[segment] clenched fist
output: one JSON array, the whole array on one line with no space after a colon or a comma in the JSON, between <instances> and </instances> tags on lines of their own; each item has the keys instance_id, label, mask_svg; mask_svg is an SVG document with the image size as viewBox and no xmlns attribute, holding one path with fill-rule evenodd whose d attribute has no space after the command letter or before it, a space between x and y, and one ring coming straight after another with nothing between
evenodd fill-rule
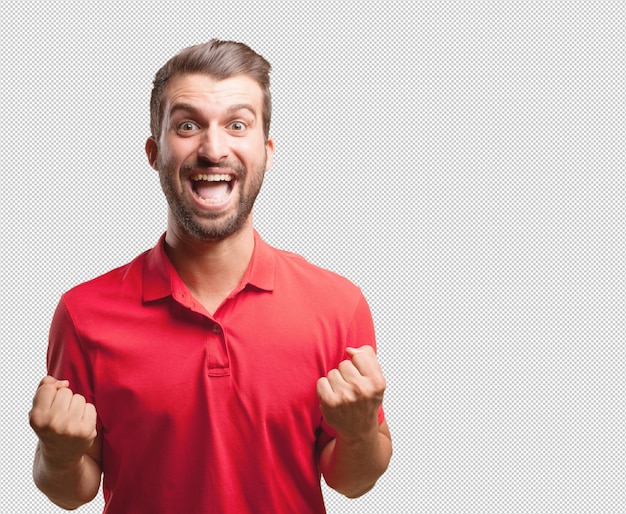
<instances>
[{"instance_id":1,"label":"clenched fist","mask_svg":"<svg viewBox=\"0 0 626 514\"><path fill-rule=\"evenodd\" d=\"M84 397L73 393L69 388L69 382L65 380L58 380L47 375L41 382L33 399L33 406L30 412L30 425L39 437L41 450L47 459L59 465L71 465L79 461L93 444L97 435L96 426L97 413L94 405L87 403Z\"/></svg>"},{"instance_id":2,"label":"clenched fist","mask_svg":"<svg viewBox=\"0 0 626 514\"><path fill-rule=\"evenodd\" d=\"M327 376L319 379L317 383L317 391L323 416L326 422L333 428L346 440L352 439L357 440L378 430L378 410L382 403L386 382L374 351L371 346L363 346L359 348L346 348L350 359L341 362L337 368L330 371Z\"/></svg>"}]
</instances>

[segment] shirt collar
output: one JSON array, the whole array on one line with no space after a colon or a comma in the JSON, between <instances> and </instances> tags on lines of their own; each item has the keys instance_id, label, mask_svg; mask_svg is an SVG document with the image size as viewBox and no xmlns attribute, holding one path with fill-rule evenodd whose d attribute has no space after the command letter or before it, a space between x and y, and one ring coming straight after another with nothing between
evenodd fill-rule
<instances>
[{"instance_id":1,"label":"shirt collar","mask_svg":"<svg viewBox=\"0 0 626 514\"><path fill-rule=\"evenodd\" d=\"M155 247L147 252L143 268L143 301L157 300L174 294L182 290L188 291L165 252L165 234L163 234ZM273 291L275 283L275 260L274 249L264 241L255 229L254 234L254 248L252 258L239 286L235 289L237 293L249 285L261 290Z\"/></svg>"}]
</instances>

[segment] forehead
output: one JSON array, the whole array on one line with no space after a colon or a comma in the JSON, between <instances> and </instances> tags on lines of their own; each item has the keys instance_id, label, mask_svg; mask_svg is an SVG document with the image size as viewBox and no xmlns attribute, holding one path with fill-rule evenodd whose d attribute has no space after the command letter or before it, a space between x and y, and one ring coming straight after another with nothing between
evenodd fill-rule
<instances>
[{"instance_id":1,"label":"forehead","mask_svg":"<svg viewBox=\"0 0 626 514\"><path fill-rule=\"evenodd\" d=\"M246 75L238 75L224 79L217 79L209 75L201 74L185 74L173 77L169 82L164 91L164 103L167 112L178 104L190 104L200 109L204 107L214 109L222 107L226 108L232 105L241 104L249 104L257 114L262 111L262 90L258 83Z\"/></svg>"}]
</instances>

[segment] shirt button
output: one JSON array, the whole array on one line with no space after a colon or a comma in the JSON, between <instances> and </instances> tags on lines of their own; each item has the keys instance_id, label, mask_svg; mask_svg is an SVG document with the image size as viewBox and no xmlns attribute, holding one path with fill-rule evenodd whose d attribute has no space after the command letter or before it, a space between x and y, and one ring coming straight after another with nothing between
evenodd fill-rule
<instances>
[{"instance_id":1,"label":"shirt button","mask_svg":"<svg viewBox=\"0 0 626 514\"><path fill-rule=\"evenodd\" d=\"M221 329L219 325L215 324L214 323L211 327L211 331L216 334L220 334L221 333Z\"/></svg>"}]
</instances>

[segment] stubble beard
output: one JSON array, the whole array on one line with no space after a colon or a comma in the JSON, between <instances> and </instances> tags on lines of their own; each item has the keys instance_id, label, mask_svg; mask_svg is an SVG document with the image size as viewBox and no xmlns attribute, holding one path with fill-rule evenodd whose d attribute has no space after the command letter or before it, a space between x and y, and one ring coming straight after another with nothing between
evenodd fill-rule
<instances>
[{"instance_id":1,"label":"stubble beard","mask_svg":"<svg viewBox=\"0 0 626 514\"><path fill-rule=\"evenodd\" d=\"M217 241L222 240L240 231L247 222L263 182L267 156L263 158L249 174L243 165L220 165L224 167L228 167L237 173L238 200L235 212L227 216L223 214L196 210L194 206L185 202L182 190L178 192L174 179L176 171L172 166L164 162L158 162L159 175L161 186L169 206L171 214L178 225L190 236L199 241ZM199 169L190 163L189 167L193 169Z\"/></svg>"}]
</instances>

